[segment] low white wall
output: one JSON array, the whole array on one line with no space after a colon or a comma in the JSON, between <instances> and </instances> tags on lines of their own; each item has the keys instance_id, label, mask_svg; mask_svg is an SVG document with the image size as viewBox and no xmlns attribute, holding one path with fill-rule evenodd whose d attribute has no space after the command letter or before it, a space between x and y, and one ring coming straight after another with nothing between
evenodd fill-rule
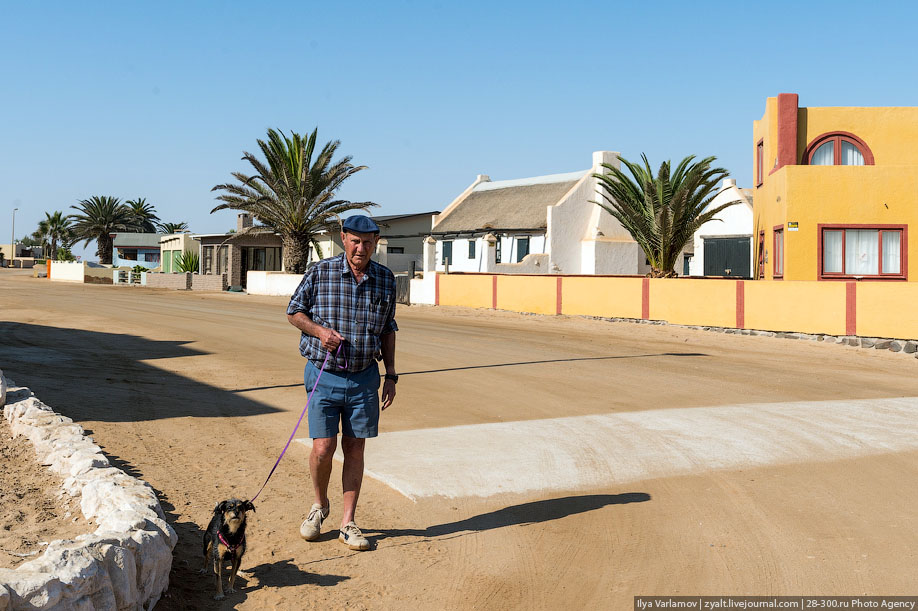
<instances>
[{"instance_id":1,"label":"low white wall","mask_svg":"<svg viewBox=\"0 0 918 611\"><path fill-rule=\"evenodd\" d=\"M413 306L417 304L424 305L434 305L436 300L436 274L428 271L422 279L410 279L410 302Z\"/></svg>"},{"instance_id":2,"label":"low white wall","mask_svg":"<svg viewBox=\"0 0 918 611\"><path fill-rule=\"evenodd\" d=\"M53 411L34 396L28 388L19 387L0 372L0 406L7 400L13 401L3 408L3 415L9 422L14 435L28 437L36 450L36 465L49 465L52 471L64 478L63 487L66 493L79 498L84 517L98 525L94 533L80 536L73 540L58 540L50 542L41 556L14 569L0 569L0 611L68 609L152 609L168 587L173 552L178 536L167 522L154 492L149 485L113 467L79 425Z\"/></svg>"},{"instance_id":3,"label":"low white wall","mask_svg":"<svg viewBox=\"0 0 918 611\"><path fill-rule=\"evenodd\" d=\"M260 295L292 296L303 277L301 274L289 274L284 272L270 271L249 271L247 274L247 285L246 290L247 294Z\"/></svg>"},{"instance_id":4,"label":"low white wall","mask_svg":"<svg viewBox=\"0 0 918 611\"><path fill-rule=\"evenodd\" d=\"M50 280L54 281L75 282L84 283L84 263L78 262L52 261L51 266Z\"/></svg>"}]
</instances>

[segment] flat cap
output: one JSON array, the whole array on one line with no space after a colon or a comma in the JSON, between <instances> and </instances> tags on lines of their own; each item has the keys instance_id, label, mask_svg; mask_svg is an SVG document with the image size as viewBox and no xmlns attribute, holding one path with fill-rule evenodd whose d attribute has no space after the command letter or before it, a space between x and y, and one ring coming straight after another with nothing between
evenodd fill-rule
<instances>
[{"instance_id":1,"label":"flat cap","mask_svg":"<svg viewBox=\"0 0 918 611\"><path fill-rule=\"evenodd\" d=\"M359 233L379 233L381 228L369 217L361 215L354 215L345 219L342 225L342 230L346 232L349 231Z\"/></svg>"}]
</instances>

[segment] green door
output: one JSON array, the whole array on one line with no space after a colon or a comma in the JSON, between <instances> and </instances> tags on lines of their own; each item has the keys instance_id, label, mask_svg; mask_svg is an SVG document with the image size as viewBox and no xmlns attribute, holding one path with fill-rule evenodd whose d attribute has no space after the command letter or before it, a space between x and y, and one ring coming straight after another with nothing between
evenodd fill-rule
<instances>
[{"instance_id":1,"label":"green door","mask_svg":"<svg viewBox=\"0 0 918 611\"><path fill-rule=\"evenodd\" d=\"M751 238L747 237L739 238L704 238L704 276L722 276L742 278L750 278L750 258Z\"/></svg>"}]
</instances>

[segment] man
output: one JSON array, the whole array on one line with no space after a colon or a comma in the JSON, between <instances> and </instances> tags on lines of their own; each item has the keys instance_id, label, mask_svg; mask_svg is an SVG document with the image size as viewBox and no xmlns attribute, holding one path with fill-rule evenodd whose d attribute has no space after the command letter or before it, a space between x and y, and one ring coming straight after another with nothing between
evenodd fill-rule
<instances>
[{"instance_id":1,"label":"man","mask_svg":"<svg viewBox=\"0 0 918 611\"><path fill-rule=\"evenodd\" d=\"M327 494L340 420L344 460L342 476L343 492L343 511L339 540L353 550L368 550L371 546L355 523L355 511L363 477L365 440L378 435L380 377L376 358L381 354L386 373L382 391L382 411L390 406L395 396L398 378L395 367L395 278L388 268L371 260L379 238L379 226L369 217L359 215L347 218L342 225L341 237L345 252L341 255L322 260L306 272L287 309L288 321L301 331L300 351L308 360L303 376L307 392L312 391L324 360L328 358L327 365L309 402L308 423L313 445L310 457L310 469L315 495L315 502L300 529L301 537L312 542L320 536L322 522L329 516L330 506Z\"/></svg>"}]
</instances>

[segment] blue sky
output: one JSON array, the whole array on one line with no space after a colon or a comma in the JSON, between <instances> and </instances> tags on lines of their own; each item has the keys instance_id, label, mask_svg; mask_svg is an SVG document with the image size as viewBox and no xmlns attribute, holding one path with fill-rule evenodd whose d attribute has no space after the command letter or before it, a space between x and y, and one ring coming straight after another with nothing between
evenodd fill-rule
<instances>
[{"instance_id":1,"label":"blue sky","mask_svg":"<svg viewBox=\"0 0 918 611\"><path fill-rule=\"evenodd\" d=\"M0 173L0 242L9 241L12 208L16 207L16 236L32 232L45 211L63 210L89 196L146 197L164 221L187 221L194 232L223 232L235 226L234 211L209 212L216 205L211 188L247 166L240 159L270 127L307 133L318 126L320 140L340 139L340 151L369 168L354 177L339 194L347 199L378 202L374 215L441 210L481 172L499 180L587 169L594 150L615 150L632 159L646 152L653 164L691 154L716 156L743 187L752 184L752 121L762 116L766 97L783 92L798 92L801 106L918 106L918 50L913 31L918 4L905 2L631 3L627 6L609 2L391 2L387 3L89 2L5 3L0 29Z\"/></svg>"}]
</instances>

